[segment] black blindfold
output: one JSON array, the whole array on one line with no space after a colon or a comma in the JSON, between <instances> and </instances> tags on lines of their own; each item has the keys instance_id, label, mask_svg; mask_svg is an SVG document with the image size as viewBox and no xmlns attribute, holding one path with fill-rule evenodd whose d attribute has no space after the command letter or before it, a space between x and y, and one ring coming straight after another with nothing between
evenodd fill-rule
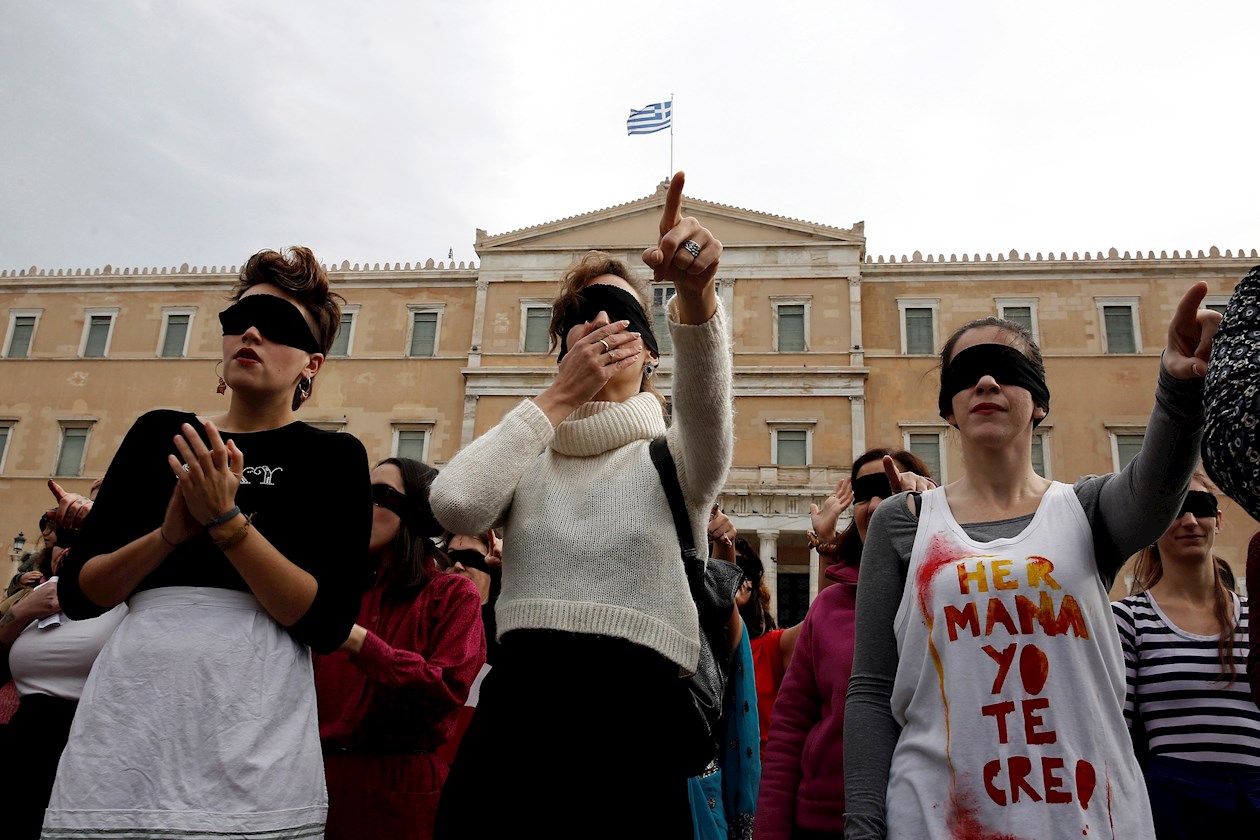
<instances>
[{"instance_id":1,"label":"black blindfold","mask_svg":"<svg viewBox=\"0 0 1260 840\"><path fill-rule=\"evenodd\" d=\"M577 294L577 305L564 313L561 343L557 363L568 353L567 335L574 326L593 320L602 310L612 322L623 320L629 321L628 332L639 332L643 343L653 354L659 356L659 348L650 322L637 298L619 287L601 283L590 285Z\"/></svg>"},{"instance_id":2,"label":"black blindfold","mask_svg":"<svg viewBox=\"0 0 1260 840\"><path fill-rule=\"evenodd\" d=\"M852 483L855 504L867 502L876 497L883 499L890 498L894 493L886 474L882 472L873 473L854 479Z\"/></svg>"},{"instance_id":3,"label":"black blindfold","mask_svg":"<svg viewBox=\"0 0 1260 840\"><path fill-rule=\"evenodd\" d=\"M323 352L301 312L294 304L277 296L264 294L256 294L242 298L218 315L225 335L239 335L254 326L268 341L297 348L310 353Z\"/></svg>"},{"instance_id":4,"label":"black blindfold","mask_svg":"<svg viewBox=\"0 0 1260 840\"><path fill-rule=\"evenodd\" d=\"M1007 345L998 343L985 343L972 346L958 353L943 372L938 404L940 415L943 419L953 413L952 399L959 392L972 389L985 374L992 376L1001 385L1022 387L1030 392L1035 404L1049 412L1050 393L1043 377L1029 359L1020 351ZM1042 419L1034 419L1034 427L1040 423Z\"/></svg>"},{"instance_id":5,"label":"black blindfold","mask_svg":"<svg viewBox=\"0 0 1260 840\"><path fill-rule=\"evenodd\" d=\"M1177 518L1179 518L1188 512L1193 514L1196 518L1215 518L1219 516L1219 507L1217 497L1210 492L1190 490L1187 494Z\"/></svg>"},{"instance_id":6,"label":"black blindfold","mask_svg":"<svg viewBox=\"0 0 1260 840\"><path fill-rule=\"evenodd\" d=\"M408 496L385 484L371 484L371 491L373 503L394 513L407 524L412 536L431 538L440 535L443 531L430 511L419 509L411 503Z\"/></svg>"},{"instance_id":7,"label":"black blindfold","mask_svg":"<svg viewBox=\"0 0 1260 840\"><path fill-rule=\"evenodd\" d=\"M473 549L461 549L447 552L453 567L457 563L469 569L476 569L488 574L492 574L494 570L487 563L486 556Z\"/></svg>"}]
</instances>

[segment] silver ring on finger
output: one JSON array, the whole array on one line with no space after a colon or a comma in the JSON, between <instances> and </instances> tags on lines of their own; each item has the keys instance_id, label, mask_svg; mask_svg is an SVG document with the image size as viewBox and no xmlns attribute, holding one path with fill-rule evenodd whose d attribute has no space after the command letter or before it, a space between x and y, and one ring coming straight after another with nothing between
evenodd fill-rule
<instances>
[{"instance_id":1,"label":"silver ring on finger","mask_svg":"<svg viewBox=\"0 0 1260 840\"><path fill-rule=\"evenodd\" d=\"M611 353L612 349L606 339L600 339L599 343L603 345L605 352Z\"/></svg>"},{"instance_id":2,"label":"silver ring on finger","mask_svg":"<svg viewBox=\"0 0 1260 840\"><path fill-rule=\"evenodd\" d=\"M696 241L690 239L683 242L681 247L691 255L693 259L693 261L698 258L701 252L702 248Z\"/></svg>"},{"instance_id":3,"label":"silver ring on finger","mask_svg":"<svg viewBox=\"0 0 1260 840\"><path fill-rule=\"evenodd\" d=\"M183 464L182 467L183 471L187 473L188 471L189 473L190 468L188 464Z\"/></svg>"}]
</instances>

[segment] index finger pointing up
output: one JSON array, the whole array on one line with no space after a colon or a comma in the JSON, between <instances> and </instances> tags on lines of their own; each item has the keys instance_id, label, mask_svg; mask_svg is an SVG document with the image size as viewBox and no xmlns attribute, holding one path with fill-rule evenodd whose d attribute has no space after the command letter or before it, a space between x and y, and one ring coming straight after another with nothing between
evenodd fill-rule
<instances>
[{"instance_id":1,"label":"index finger pointing up","mask_svg":"<svg viewBox=\"0 0 1260 840\"><path fill-rule=\"evenodd\" d=\"M671 231L681 220L681 202L685 176L683 172L679 171L672 177L668 190L661 218L659 232L662 237Z\"/></svg>"}]
</instances>

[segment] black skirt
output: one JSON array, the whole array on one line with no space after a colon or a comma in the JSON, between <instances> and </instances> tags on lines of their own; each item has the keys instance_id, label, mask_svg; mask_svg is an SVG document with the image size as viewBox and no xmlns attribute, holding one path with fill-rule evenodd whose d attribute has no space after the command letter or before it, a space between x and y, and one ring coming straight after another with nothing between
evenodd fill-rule
<instances>
[{"instance_id":1,"label":"black skirt","mask_svg":"<svg viewBox=\"0 0 1260 840\"><path fill-rule=\"evenodd\" d=\"M677 666L649 649L615 638L540 630L519 630L504 636L499 659L482 684L479 703L443 791L435 828L435 838L495 838L541 834L548 837L629 837L665 840L693 837L686 778L670 766L669 750L678 717L680 684Z\"/></svg>"},{"instance_id":2,"label":"black skirt","mask_svg":"<svg viewBox=\"0 0 1260 840\"><path fill-rule=\"evenodd\" d=\"M0 785L0 814L4 815L4 837L8 840L36 840L40 837L44 815L55 779L60 757L66 744L78 702L41 694L31 694L20 697L19 707L6 728L7 738L4 753L9 767L5 784Z\"/></svg>"}]
</instances>

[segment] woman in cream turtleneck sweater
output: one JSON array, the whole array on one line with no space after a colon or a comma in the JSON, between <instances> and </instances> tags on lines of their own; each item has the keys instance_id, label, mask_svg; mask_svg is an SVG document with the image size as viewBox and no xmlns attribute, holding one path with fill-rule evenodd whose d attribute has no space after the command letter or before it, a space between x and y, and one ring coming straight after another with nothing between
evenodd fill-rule
<instances>
[{"instance_id":1,"label":"woman in cream turtleneck sweater","mask_svg":"<svg viewBox=\"0 0 1260 840\"><path fill-rule=\"evenodd\" d=\"M647 446L663 435L677 464L697 546L705 544L708 511L727 474L732 448L731 371L726 324L713 284L723 246L693 218L680 216L683 175L670 182L657 243L642 254L657 281L673 281L676 291L668 316L673 349L673 421L667 430L660 400L647 383L659 359L648 316L649 287L618 261L593 251L569 269L553 309L552 335L562 345L557 378L540 396L524 402L452 460L431 487L431 507L441 523L454 533L480 533L495 525L505 526L502 588L496 611L502 657L483 685L479 705L444 790L438 817L437 837L499 837L539 828L549 837L591 836L691 837L686 780L668 766L681 673L695 670L699 649L697 613L686 582L672 516Z\"/></svg>"}]
</instances>

